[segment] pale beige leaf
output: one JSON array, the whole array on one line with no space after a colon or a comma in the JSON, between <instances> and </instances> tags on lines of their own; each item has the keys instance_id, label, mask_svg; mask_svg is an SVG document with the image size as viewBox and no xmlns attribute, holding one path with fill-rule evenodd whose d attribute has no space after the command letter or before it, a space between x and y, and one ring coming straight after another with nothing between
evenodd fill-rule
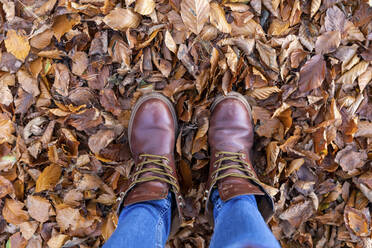
<instances>
[{"instance_id":1,"label":"pale beige leaf","mask_svg":"<svg viewBox=\"0 0 372 248\"><path fill-rule=\"evenodd\" d=\"M267 99L270 95L274 93L281 92L281 90L276 86L265 86L267 87L255 88L251 93L250 91L250 95L260 100L262 100Z\"/></svg>"},{"instance_id":2,"label":"pale beige leaf","mask_svg":"<svg viewBox=\"0 0 372 248\"><path fill-rule=\"evenodd\" d=\"M210 21L212 25L213 25L219 30L224 33L230 33L231 31L231 26L227 21L225 17L225 13L223 8L217 3L216 2L212 2L210 5Z\"/></svg>"},{"instance_id":3,"label":"pale beige leaf","mask_svg":"<svg viewBox=\"0 0 372 248\"><path fill-rule=\"evenodd\" d=\"M339 46L341 41L341 35L339 31L337 29L336 31L332 31L326 32L319 36L318 37L316 41L315 48L317 54L324 54L336 51L336 50Z\"/></svg>"},{"instance_id":4,"label":"pale beige leaf","mask_svg":"<svg viewBox=\"0 0 372 248\"><path fill-rule=\"evenodd\" d=\"M44 190L52 190L58 182L62 172L62 168L58 165L54 164L51 165L46 167L37 179L36 184L35 192L40 192Z\"/></svg>"},{"instance_id":5,"label":"pale beige leaf","mask_svg":"<svg viewBox=\"0 0 372 248\"><path fill-rule=\"evenodd\" d=\"M358 129L356 133L355 132L355 137L365 137L372 138L372 123L367 121L360 121L358 124Z\"/></svg>"},{"instance_id":6,"label":"pale beige leaf","mask_svg":"<svg viewBox=\"0 0 372 248\"><path fill-rule=\"evenodd\" d=\"M48 221L49 217L49 212L51 208L51 205L48 200L42 197L29 195L27 198L26 207L27 205L28 212L32 218L42 223Z\"/></svg>"},{"instance_id":7,"label":"pale beige leaf","mask_svg":"<svg viewBox=\"0 0 372 248\"><path fill-rule=\"evenodd\" d=\"M177 46L172 36L168 30L165 32L165 36L164 40L165 44L169 50L173 52L175 54L177 54Z\"/></svg>"},{"instance_id":8,"label":"pale beige leaf","mask_svg":"<svg viewBox=\"0 0 372 248\"><path fill-rule=\"evenodd\" d=\"M70 79L70 73L68 68L65 64L59 63L58 64L54 64L55 76L53 87L56 91L58 93L63 96L68 96Z\"/></svg>"},{"instance_id":9,"label":"pale beige leaf","mask_svg":"<svg viewBox=\"0 0 372 248\"><path fill-rule=\"evenodd\" d=\"M8 86L5 85L0 88L0 103L6 106L9 106L13 101L13 96Z\"/></svg>"},{"instance_id":10,"label":"pale beige leaf","mask_svg":"<svg viewBox=\"0 0 372 248\"><path fill-rule=\"evenodd\" d=\"M358 78L358 83L360 91L363 92L367 85L371 82L372 76L372 66L369 66L364 73L361 74Z\"/></svg>"},{"instance_id":11,"label":"pale beige leaf","mask_svg":"<svg viewBox=\"0 0 372 248\"><path fill-rule=\"evenodd\" d=\"M276 50L270 46L265 44L258 40L257 39L256 47L259 53L261 59L263 63L274 71L279 73L279 69L278 65L277 60Z\"/></svg>"},{"instance_id":12,"label":"pale beige leaf","mask_svg":"<svg viewBox=\"0 0 372 248\"><path fill-rule=\"evenodd\" d=\"M281 106L280 107L276 109L271 118L278 117L279 115L290 107L290 105L284 102L283 102Z\"/></svg>"},{"instance_id":13,"label":"pale beige leaf","mask_svg":"<svg viewBox=\"0 0 372 248\"><path fill-rule=\"evenodd\" d=\"M319 0L312 0L311 5L311 19L314 16L319 9L321 5L321 2L323 1Z\"/></svg>"},{"instance_id":14,"label":"pale beige leaf","mask_svg":"<svg viewBox=\"0 0 372 248\"><path fill-rule=\"evenodd\" d=\"M184 23L188 28L191 31L196 34L200 33L204 25L208 20L210 13L210 6L208 0L182 0L181 5L181 16Z\"/></svg>"},{"instance_id":15,"label":"pale beige leaf","mask_svg":"<svg viewBox=\"0 0 372 248\"><path fill-rule=\"evenodd\" d=\"M136 2L134 10L135 11L140 14L143 15L147 15L151 14L154 10L155 8L155 4L154 0L136 0Z\"/></svg>"},{"instance_id":16,"label":"pale beige leaf","mask_svg":"<svg viewBox=\"0 0 372 248\"><path fill-rule=\"evenodd\" d=\"M28 55L30 50L30 46L27 37L17 33L15 30L9 30L7 33L6 39L4 40L5 46L8 52L12 54L18 59L22 61L24 61L27 56Z\"/></svg>"},{"instance_id":17,"label":"pale beige leaf","mask_svg":"<svg viewBox=\"0 0 372 248\"><path fill-rule=\"evenodd\" d=\"M15 127L12 121L7 118L5 114L0 114L0 130L2 130L0 133L0 144L1 144L5 142L12 144L15 139L16 138L12 135L15 131ZM0 168L1 170L1 165Z\"/></svg>"},{"instance_id":18,"label":"pale beige leaf","mask_svg":"<svg viewBox=\"0 0 372 248\"><path fill-rule=\"evenodd\" d=\"M238 58L236 54L233 49L229 46L228 45L227 53L225 54L227 61L227 63L232 72L234 72L235 73L237 68Z\"/></svg>"},{"instance_id":19,"label":"pale beige leaf","mask_svg":"<svg viewBox=\"0 0 372 248\"><path fill-rule=\"evenodd\" d=\"M61 50L55 49L51 50L47 50L41 51L38 53L36 54L40 57L42 57L54 59L61 59L64 54L65 56L65 52Z\"/></svg>"},{"instance_id":20,"label":"pale beige leaf","mask_svg":"<svg viewBox=\"0 0 372 248\"><path fill-rule=\"evenodd\" d=\"M61 248L64 244L69 238L69 236L64 234L58 234L54 236L53 236L49 239L47 243L49 248Z\"/></svg>"},{"instance_id":21,"label":"pale beige leaf","mask_svg":"<svg viewBox=\"0 0 372 248\"><path fill-rule=\"evenodd\" d=\"M20 230L22 234L23 237L27 240L31 239L31 238L35 232L38 226L38 223L35 221L30 221L28 222L24 222L20 224Z\"/></svg>"},{"instance_id":22,"label":"pale beige leaf","mask_svg":"<svg viewBox=\"0 0 372 248\"><path fill-rule=\"evenodd\" d=\"M104 148L109 144L110 144L113 139L115 138L115 134L114 131L110 130L99 130L98 132L93 135L90 136L89 139L88 143L89 147L95 154L99 154L100 150Z\"/></svg>"},{"instance_id":23,"label":"pale beige leaf","mask_svg":"<svg viewBox=\"0 0 372 248\"><path fill-rule=\"evenodd\" d=\"M112 10L109 14L104 17L103 22L110 27L115 30L124 31L129 28L136 28L139 24L141 20L141 16L140 15L136 13L131 9L115 8L117 9Z\"/></svg>"},{"instance_id":24,"label":"pale beige leaf","mask_svg":"<svg viewBox=\"0 0 372 248\"><path fill-rule=\"evenodd\" d=\"M343 74L336 82L337 83L348 84L352 84L356 78L366 71L369 63L365 61L362 61L356 65L350 70Z\"/></svg>"}]
</instances>

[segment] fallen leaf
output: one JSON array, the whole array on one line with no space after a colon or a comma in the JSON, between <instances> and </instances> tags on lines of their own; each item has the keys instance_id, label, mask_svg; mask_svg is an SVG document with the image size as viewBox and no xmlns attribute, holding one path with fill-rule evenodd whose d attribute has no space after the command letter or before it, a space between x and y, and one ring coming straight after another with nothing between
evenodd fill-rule
<instances>
[{"instance_id":1,"label":"fallen leaf","mask_svg":"<svg viewBox=\"0 0 372 248\"><path fill-rule=\"evenodd\" d=\"M177 54L177 46L172 36L168 30L166 30L165 35L164 41L166 46L167 46L167 48L175 54Z\"/></svg>"},{"instance_id":2,"label":"fallen leaf","mask_svg":"<svg viewBox=\"0 0 372 248\"><path fill-rule=\"evenodd\" d=\"M233 49L229 46L228 45L227 52L226 54L225 54L228 66L229 66L230 70L234 73L238 72L237 71L238 58L236 54Z\"/></svg>"},{"instance_id":3,"label":"fallen leaf","mask_svg":"<svg viewBox=\"0 0 372 248\"><path fill-rule=\"evenodd\" d=\"M135 11L140 14L143 15L149 15L153 12L155 8L155 4L154 0L136 0L136 2L134 10Z\"/></svg>"},{"instance_id":4,"label":"fallen leaf","mask_svg":"<svg viewBox=\"0 0 372 248\"><path fill-rule=\"evenodd\" d=\"M330 31L324 33L320 36L318 36L315 46L316 53L319 54L324 54L328 53L333 52L339 47L341 40L341 35L339 31Z\"/></svg>"},{"instance_id":5,"label":"fallen leaf","mask_svg":"<svg viewBox=\"0 0 372 248\"><path fill-rule=\"evenodd\" d=\"M201 32L204 25L207 21L209 17L210 13L210 6L208 1L206 0L182 0L181 3L181 16L184 23L188 28L191 31L196 34L198 34Z\"/></svg>"},{"instance_id":6,"label":"fallen leaf","mask_svg":"<svg viewBox=\"0 0 372 248\"><path fill-rule=\"evenodd\" d=\"M4 207L2 211L2 214L4 218L8 223L16 225L20 224L28 220L29 216L26 211L22 210L24 206L25 205L21 202L16 200L6 198L5 201Z\"/></svg>"},{"instance_id":7,"label":"fallen leaf","mask_svg":"<svg viewBox=\"0 0 372 248\"><path fill-rule=\"evenodd\" d=\"M311 8L310 10L311 14L310 17L312 18L316 13L319 9L321 5L322 1L320 0L312 0L311 4Z\"/></svg>"},{"instance_id":8,"label":"fallen leaf","mask_svg":"<svg viewBox=\"0 0 372 248\"><path fill-rule=\"evenodd\" d=\"M14 55L15 57L23 62L28 55L30 51L30 46L27 37L17 33L15 30L10 30L7 32L7 36L5 40L4 39L5 46L8 52Z\"/></svg>"},{"instance_id":9,"label":"fallen leaf","mask_svg":"<svg viewBox=\"0 0 372 248\"><path fill-rule=\"evenodd\" d=\"M51 208L51 205L48 200L42 197L38 196L33 196L29 195L27 198L26 206L28 210L29 215L34 219L42 223L48 221L49 217L49 212Z\"/></svg>"},{"instance_id":10,"label":"fallen leaf","mask_svg":"<svg viewBox=\"0 0 372 248\"><path fill-rule=\"evenodd\" d=\"M274 141L269 143L266 149L266 156L267 166L265 170L265 174L267 174L269 173L276 168L276 162L279 155L280 151L278 144L278 142Z\"/></svg>"},{"instance_id":11,"label":"fallen leaf","mask_svg":"<svg viewBox=\"0 0 372 248\"><path fill-rule=\"evenodd\" d=\"M27 240L26 240L21 236L20 232L16 232L10 237L6 245L7 248L13 247L20 248L25 248L27 244Z\"/></svg>"},{"instance_id":12,"label":"fallen leaf","mask_svg":"<svg viewBox=\"0 0 372 248\"><path fill-rule=\"evenodd\" d=\"M225 17L225 13L223 9L218 3L214 2L210 3L210 21L212 25L213 25L219 30L224 33L230 33L231 31L231 26L227 21Z\"/></svg>"},{"instance_id":13,"label":"fallen leaf","mask_svg":"<svg viewBox=\"0 0 372 248\"><path fill-rule=\"evenodd\" d=\"M113 141L115 137L115 133L111 130L99 130L98 132L91 136L90 135L88 143L90 150L96 154L99 154L100 150L104 148Z\"/></svg>"},{"instance_id":14,"label":"fallen leaf","mask_svg":"<svg viewBox=\"0 0 372 248\"><path fill-rule=\"evenodd\" d=\"M19 70L17 73L17 79L22 88L27 92L31 94L35 97L39 95L40 94L39 85L38 81L34 78L27 72L23 70Z\"/></svg>"},{"instance_id":15,"label":"fallen leaf","mask_svg":"<svg viewBox=\"0 0 372 248\"><path fill-rule=\"evenodd\" d=\"M60 41L62 36L66 33L70 31L74 26L80 22L80 16L78 15L58 15L54 20L54 22L52 28L54 35L58 41Z\"/></svg>"},{"instance_id":16,"label":"fallen leaf","mask_svg":"<svg viewBox=\"0 0 372 248\"><path fill-rule=\"evenodd\" d=\"M30 221L28 222L24 222L20 224L20 230L22 234L22 238L23 237L27 240L31 239L35 232L38 226L38 223L35 221Z\"/></svg>"},{"instance_id":17,"label":"fallen leaf","mask_svg":"<svg viewBox=\"0 0 372 248\"><path fill-rule=\"evenodd\" d=\"M358 236L361 237L365 237L369 235L371 231L370 228L370 215L368 209L365 209L365 211L356 209L346 205L344 213L344 217L345 223L347 228L352 231L353 234Z\"/></svg>"},{"instance_id":18,"label":"fallen leaf","mask_svg":"<svg viewBox=\"0 0 372 248\"><path fill-rule=\"evenodd\" d=\"M89 60L87 54L84 52L76 51L78 52L75 52L71 59L72 59L72 73L79 76L83 75L88 66ZM62 74L64 73L59 74L61 75L60 76L64 77ZM66 76L67 78L67 75Z\"/></svg>"},{"instance_id":19,"label":"fallen leaf","mask_svg":"<svg viewBox=\"0 0 372 248\"><path fill-rule=\"evenodd\" d=\"M63 96L68 96L69 87L70 79L70 75L69 70L66 65L59 63L57 65L56 63L54 67L55 73L55 78L53 86L57 93L58 93Z\"/></svg>"},{"instance_id":20,"label":"fallen leaf","mask_svg":"<svg viewBox=\"0 0 372 248\"><path fill-rule=\"evenodd\" d=\"M35 192L40 192L46 190L53 190L53 189L58 182L62 172L62 168L59 165L53 164L46 167L37 179L36 184Z\"/></svg>"},{"instance_id":21,"label":"fallen leaf","mask_svg":"<svg viewBox=\"0 0 372 248\"><path fill-rule=\"evenodd\" d=\"M346 19L346 18L343 12L335 5L331 8L328 8L326 12L325 22L324 23L326 31L338 31L343 32Z\"/></svg>"},{"instance_id":22,"label":"fallen leaf","mask_svg":"<svg viewBox=\"0 0 372 248\"><path fill-rule=\"evenodd\" d=\"M295 171L298 171L303 164L304 164L305 160L302 158L298 158L300 159L295 159L290 162L292 163L290 163L288 168L285 169L285 176L288 177Z\"/></svg>"},{"instance_id":23,"label":"fallen leaf","mask_svg":"<svg viewBox=\"0 0 372 248\"><path fill-rule=\"evenodd\" d=\"M124 31L128 28L136 28L139 24L141 20L141 16L133 11L132 9L115 8L114 10L110 11L110 13L104 17L103 22L110 27L115 30Z\"/></svg>"},{"instance_id":24,"label":"fallen leaf","mask_svg":"<svg viewBox=\"0 0 372 248\"><path fill-rule=\"evenodd\" d=\"M275 49L265 44L258 40L256 43L256 47L259 53L261 59L264 64L276 72L279 72L279 69L277 61L277 57Z\"/></svg>"},{"instance_id":25,"label":"fallen leaf","mask_svg":"<svg viewBox=\"0 0 372 248\"><path fill-rule=\"evenodd\" d=\"M336 82L336 83L347 84L352 84L357 77L358 77L366 71L368 67L368 62L362 61L361 61L351 69L343 74Z\"/></svg>"},{"instance_id":26,"label":"fallen leaf","mask_svg":"<svg viewBox=\"0 0 372 248\"><path fill-rule=\"evenodd\" d=\"M35 48L40 50L43 49L49 45L54 34L54 32L52 29L48 29L43 32L34 36L30 39L30 45Z\"/></svg>"},{"instance_id":27,"label":"fallen leaf","mask_svg":"<svg viewBox=\"0 0 372 248\"><path fill-rule=\"evenodd\" d=\"M0 176L0 198L2 198L9 194L14 193L14 190L13 185L9 180L2 176Z\"/></svg>"},{"instance_id":28,"label":"fallen leaf","mask_svg":"<svg viewBox=\"0 0 372 248\"><path fill-rule=\"evenodd\" d=\"M69 238L69 236L64 234L56 234L49 239L47 243L49 248L61 248Z\"/></svg>"},{"instance_id":29,"label":"fallen leaf","mask_svg":"<svg viewBox=\"0 0 372 248\"><path fill-rule=\"evenodd\" d=\"M305 63L302 67L300 71L300 77L298 82L299 86L299 90L302 92L308 92L321 86L326 74L326 64L323 58L323 55L315 55Z\"/></svg>"},{"instance_id":30,"label":"fallen leaf","mask_svg":"<svg viewBox=\"0 0 372 248\"><path fill-rule=\"evenodd\" d=\"M277 93L282 91L276 86L269 86L267 87L255 88L251 93L250 91L250 95L260 100L262 100L266 99L272 95L272 94Z\"/></svg>"},{"instance_id":31,"label":"fallen leaf","mask_svg":"<svg viewBox=\"0 0 372 248\"><path fill-rule=\"evenodd\" d=\"M347 146L342 150L338 152L335 158L335 162L339 164L345 172L352 172L356 169L361 168L365 163L367 159L367 154L364 152L358 152L354 151L352 146Z\"/></svg>"}]
</instances>

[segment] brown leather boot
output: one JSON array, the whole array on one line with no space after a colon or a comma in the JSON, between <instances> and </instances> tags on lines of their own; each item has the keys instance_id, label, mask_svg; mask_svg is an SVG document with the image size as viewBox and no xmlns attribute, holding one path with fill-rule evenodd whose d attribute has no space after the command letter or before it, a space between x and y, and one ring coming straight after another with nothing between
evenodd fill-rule
<instances>
[{"instance_id":1,"label":"brown leather boot","mask_svg":"<svg viewBox=\"0 0 372 248\"><path fill-rule=\"evenodd\" d=\"M253 137L254 133L251 114L251 109L246 99L239 93L233 92L225 96L219 96L211 106L211 114L208 138L211 153L209 175L207 184L206 197L207 202L206 207L207 212L211 212L211 204L208 204L211 192L215 186L218 189L220 197L224 202L236 196L243 195L255 195L258 207L264 219L268 222L274 213L274 204L272 198L265 190L258 179L251 162L251 155L253 143Z\"/></svg>"},{"instance_id":2,"label":"brown leather boot","mask_svg":"<svg viewBox=\"0 0 372 248\"><path fill-rule=\"evenodd\" d=\"M121 200L125 206L136 203L152 200L158 200L166 198L170 189L174 193L181 222L182 223L183 217L181 209L184 205L183 199L180 193L180 188L174 158L174 150L176 137L177 123L176 114L172 103L163 95L156 93L153 93L142 96L136 103L132 111L128 129L129 143L135 165L130 174L129 185L126 191L121 194Z\"/></svg>"}]
</instances>

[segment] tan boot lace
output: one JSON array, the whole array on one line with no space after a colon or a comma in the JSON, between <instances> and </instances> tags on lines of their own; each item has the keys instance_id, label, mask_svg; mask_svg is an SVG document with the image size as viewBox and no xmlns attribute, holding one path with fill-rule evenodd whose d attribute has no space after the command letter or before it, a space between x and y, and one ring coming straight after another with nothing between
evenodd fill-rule
<instances>
[{"instance_id":1,"label":"tan boot lace","mask_svg":"<svg viewBox=\"0 0 372 248\"><path fill-rule=\"evenodd\" d=\"M213 164L213 166L218 168L211 175L213 180L211 185L214 185L217 181L230 176L235 177L250 179L259 184L260 184L259 180L254 176L254 173L251 168L249 163L245 162L243 159L245 158L245 154L241 153L230 152L224 151L220 151L215 154L216 158L222 155L222 157L216 160ZM229 169L236 169L244 173L244 174L233 172L220 175L222 171L228 170ZM226 163L222 162L236 162L236 164Z\"/></svg>"},{"instance_id":2,"label":"tan boot lace","mask_svg":"<svg viewBox=\"0 0 372 248\"><path fill-rule=\"evenodd\" d=\"M146 159L140 163L136 167L136 172L132 175L133 181L129 187L130 188L134 186L135 184L140 183L157 180L167 183L171 185L179 192L179 187L177 183L177 179L173 176L172 177L173 170L169 165L168 167L169 160L167 157L158 155L148 154L141 154L139 158L143 157ZM154 164L159 166L162 168L145 168L144 166L148 164ZM151 172L154 174L138 178L141 173ZM162 177L158 175L166 176L167 177Z\"/></svg>"}]
</instances>

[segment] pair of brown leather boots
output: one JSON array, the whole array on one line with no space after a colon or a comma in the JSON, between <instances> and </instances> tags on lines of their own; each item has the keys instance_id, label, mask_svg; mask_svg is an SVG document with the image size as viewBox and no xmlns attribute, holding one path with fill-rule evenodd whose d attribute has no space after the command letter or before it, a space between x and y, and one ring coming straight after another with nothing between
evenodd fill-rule
<instances>
[{"instance_id":1,"label":"pair of brown leather boots","mask_svg":"<svg viewBox=\"0 0 372 248\"><path fill-rule=\"evenodd\" d=\"M172 103L164 96L158 93L153 93L142 96L133 108L128 130L130 148L134 159L135 165L130 175L129 186L127 190L121 194L124 206L145 201L163 199L167 197L169 190L174 193L180 221L184 223L183 210L185 204L181 192L175 164L174 152L177 128L177 117ZM217 97L211 107L211 114L208 138L210 149L210 166L208 179L205 192L206 210L210 212L212 208L209 199L212 189L217 188L221 198L224 202L238 195L255 195L259 210L266 221L270 220L274 212L273 200L261 185L251 163L251 153L253 142L253 129L251 113L251 109L246 99L238 93L234 92L224 96Z\"/></svg>"}]
</instances>

